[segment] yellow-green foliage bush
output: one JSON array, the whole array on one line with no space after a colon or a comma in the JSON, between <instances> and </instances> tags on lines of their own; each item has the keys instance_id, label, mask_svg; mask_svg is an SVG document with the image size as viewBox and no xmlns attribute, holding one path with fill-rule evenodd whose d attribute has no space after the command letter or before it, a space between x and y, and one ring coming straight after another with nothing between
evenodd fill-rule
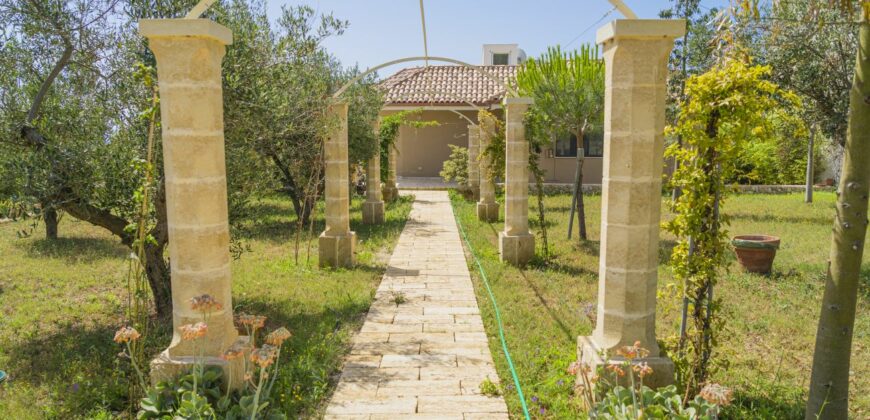
<instances>
[{"instance_id":1,"label":"yellow-green foliage bush","mask_svg":"<svg viewBox=\"0 0 870 420\"><path fill-rule=\"evenodd\" d=\"M455 181L461 185L467 184L468 178L468 149L464 147L449 144L451 151L449 158L443 163L442 169L439 174L445 181Z\"/></svg>"}]
</instances>

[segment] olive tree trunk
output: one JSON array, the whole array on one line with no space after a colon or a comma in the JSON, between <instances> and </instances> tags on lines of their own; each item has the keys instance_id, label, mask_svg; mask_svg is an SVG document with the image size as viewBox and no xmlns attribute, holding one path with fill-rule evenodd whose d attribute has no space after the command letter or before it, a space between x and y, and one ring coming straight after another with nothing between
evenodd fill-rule
<instances>
[{"instance_id":1,"label":"olive tree trunk","mask_svg":"<svg viewBox=\"0 0 870 420\"><path fill-rule=\"evenodd\" d=\"M46 239L53 240L58 239L58 225L59 221L58 214L56 208L51 205L44 204L42 208L43 218L45 226Z\"/></svg>"},{"instance_id":2,"label":"olive tree trunk","mask_svg":"<svg viewBox=\"0 0 870 420\"><path fill-rule=\"evenodd\" d=\"M815 126L811 127L808 144L807 158L805 186L806 186L805 195L805 203L813 203L813 192L814 170L814 148Z\"/></svg>"},{"instance_id":3,"label":"olive tree trunk","mask_svg":"<svg viewBox=\"0 0 870 420\"><path fill-rule=\"evenodd\" d=\"M162 180L158 187L154 203L156 212L155 226L149 231L149 235L154 238L154 242L145 243L145 257L144 266L154 300L156 313L161 317L167 317L171 314L170 267L164 256L164 250L168 243L168 224L166 212L165 189ZM126 228L131 222L106 210L97 207L78 197L72 189L66 187L62 189L64 200L59 208L75 218L103 228L120 238L122 243L127 246L132 246L134 238Z\"/></svg>"},{"instance_id":4,"label":"olive tree trunk","mask_svg":"<svg viewBox=\"0 0 870 420\"><path fill-rule=\"evenodd\" d=\"M848 417L848 392L851 348L860 270L867 227L868 199L870 192L870 23L865 19L859 25L859 44L853 83L850 93L850 109L848 135L839 185L831 253L816 340L808 402L805 418L809 420L820 419L844 419Z\"/></svg>"}]
</instances>

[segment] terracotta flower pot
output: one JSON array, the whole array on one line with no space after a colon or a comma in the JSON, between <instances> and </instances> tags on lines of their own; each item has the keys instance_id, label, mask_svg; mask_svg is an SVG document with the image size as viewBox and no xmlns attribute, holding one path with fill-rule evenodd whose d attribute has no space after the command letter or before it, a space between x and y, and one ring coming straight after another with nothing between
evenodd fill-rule
<instances>
[{"instance_id":1,"label":"terracotta flower pot","mask_svg":"<svg viewBox=\"0 0 870 420\"><path fill-rule=\"evenodd\" d=\"M767 274L771 272L773 261L780 244L780 237L765 235L738 235L733 238L731 242L740 263L746 271L754 273Z\"/></svg>"}]
</instances>

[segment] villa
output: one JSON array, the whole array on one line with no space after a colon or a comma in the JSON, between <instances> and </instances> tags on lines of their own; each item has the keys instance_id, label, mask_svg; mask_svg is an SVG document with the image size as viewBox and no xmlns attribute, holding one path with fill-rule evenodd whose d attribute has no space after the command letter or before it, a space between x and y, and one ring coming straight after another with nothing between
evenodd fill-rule
<instances>
[{"instance_id":1,"label":"villa","mask_svg":"<svg viewBox=\"0 0 870 420\"><path fill-rule=\"evenodd\" d=\"M440 122L438 126L424 128L402 127L397 142L398 152L397 175L404 178L423 177L438 177L443 163L450 155L449 144L468 147L467 136L469 121L477 123L478 109L486 109L501 117L505 91L501 86L473 69L457 65L431 65L403 69L383 81L381 85L385 95L385 105L381 114L388 114L411 109L424 109L417 119ZM551 146L540 151L539 165L545 172L545 181L552 183L570 183L574 182L578 144L576 136L570 135L554 140ZM517 65L525 61L525 53L515 44L484 44L481 68L499 79L515 84ZM584 184L600 184L602 176L603 135L600 131L585 135L582 144L585 158L583 174Z\"/></svg>"}]
</instances>

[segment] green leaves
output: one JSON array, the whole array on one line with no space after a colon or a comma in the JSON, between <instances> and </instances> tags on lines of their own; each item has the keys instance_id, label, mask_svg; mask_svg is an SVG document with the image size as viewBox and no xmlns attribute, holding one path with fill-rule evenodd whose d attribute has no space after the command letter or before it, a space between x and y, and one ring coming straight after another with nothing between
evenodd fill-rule
<instances>
[{"instance_id":1,"label":"green leaves","mask_svg":"<svg viewBox=\"0 0 870 420\"><path fill-rule=\"evenodd\" d=\"M443 167L439 174L445 181L455 181L461 185L466 185L468 180L468 149L464 147L448 144L451 150L451 154L447 160L443 162Z\"/></svg>"},{"instance_id":2,"label":"green leaves","mask_svg":"<svg viewBox=\"0 0 870 420\"><path fill-rule=\"evenodd\" d=\"M698 420L712 420L718 418L719 406L707 402L699 397L692 400L684 407L676 386L672 385L654 390L644 386L639 391L641 401L639 405L642 407L641 412L634 412L634 408L631 389L619 386L610 389L589 414L591 419L612 419L616 420L643 419Z\"/></svg>"},{"instance_id":3,"label":"green leaves","mask_svg":"<svg viewBox=\"0 0 870 420\"><path fill-rule=\"evenodd\" d=\"M603 117L604 95L604 61L598 57L598 48L590 45L582 45L580 49L568 53L563 51L558 47L550 47L546 53L537 59L530 59L518 69L517 79L520 95L534 98L533 109L541 114L541 123L545 125L537 132L547 136L538 142L550 142L555 135L576 134L600 125Z\"/></svg>"},{"instance_id":4,"label":"green leaves","mask_svg":"<svg viewBox=\"0 0 870 420\"><path fill-rule=\"evenodd\" d=\"M723 324L716 316L719 304L712 299L710 291L717 282L720 270L723 265L728 242L727 233L728 219L719 212L729 191L728 182L733 176L748 144L771 139L775 132L771 116L783 112L795 114L802 104L795 94L781 89L768 79L772 70L768 67L751 65L739 60L726 60L706 73L688 78L686 88L686 100L681 105L676 125L667 129L667 134L681 137L683 143L673 143L666 151L666 155L673 158L678 165L670 181L672 187L681 189L682 193L668 204L677 216L662 225L679 239L671 257L671 265L681 291L679 298L688 301L689 321L675 356L684 358L683 386L695 391L704 383L709 373L716 336ZM683 345L689 343L688 353Z\"/></svg>"}]
</instances>

